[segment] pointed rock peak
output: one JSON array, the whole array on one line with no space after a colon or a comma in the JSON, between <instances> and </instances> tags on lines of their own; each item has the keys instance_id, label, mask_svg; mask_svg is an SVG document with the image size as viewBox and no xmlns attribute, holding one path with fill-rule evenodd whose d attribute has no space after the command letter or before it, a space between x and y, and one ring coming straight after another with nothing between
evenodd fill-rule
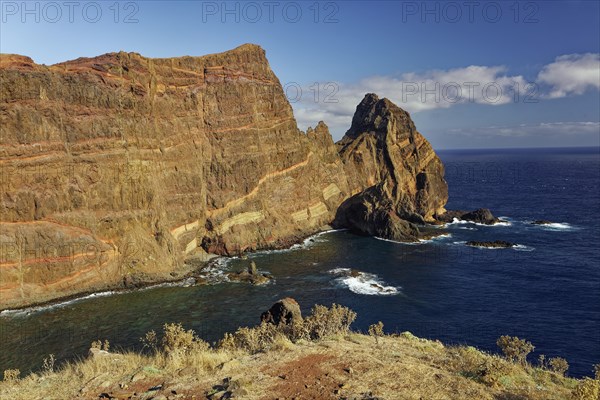
<instances>
[{"instance_id":1,"label":"pointed rock peak","mask_svg":"<svg viewBox=\"0 0 600 400\"><path fill-rule=\"evenodd\" d=\"M346 137L352 139L356 138L365 132L375 132L386 133L388 121L395 119L401 120L412 125L409 114L405 111L386 98L380 99L376 94L368 93L358 105L354 114L351 127L346 133Z\"/></svg>"},{"instance_id":2,"label":"pointed rock peak","mask_svg":"<svg viewBox=\"0 0 600 400\"><path fill-rule=\"evenodd\" d=\"M357 111L360 108L370 108L380 100L378 96L376 94L372 93L367 93L357 107Z\"/></svg>"},{"instance_id":3,"label":"pointed rock peak","mask_svg":"<svg viewBox=\"0 0 600 400\"><path fill-rule=\"evenodd\" d=\"M320 131L324 131L329 132L329 131L328 127L324 121L319 121L315 128L315 131L319 132Z\"/></svg>"},{"instance_id":4,"label":"pointed rock peak","mask_svg":"<svg viewBox=\"0 0 600 400\"><path fill-rule=\"evenodd\" d=\"M309 127L307 131L307 136L312 139L328 145L333 144L333 140L328 127L323 121L319 121L314 129Z\"/></svg>"}]
</instances>

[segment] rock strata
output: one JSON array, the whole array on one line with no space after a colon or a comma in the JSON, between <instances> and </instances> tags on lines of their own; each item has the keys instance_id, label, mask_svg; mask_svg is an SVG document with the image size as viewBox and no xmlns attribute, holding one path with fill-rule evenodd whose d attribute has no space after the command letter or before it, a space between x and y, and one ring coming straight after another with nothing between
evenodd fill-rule
<instances>
[{"instance_id":1,"label":"rock strata","mask_svg":"<svg viewBox=\"0 0 600 400\"><path fill-rule=\"evenodd\" d=\"M331 223L362 233L397 240L413 240L420 235L419 224L434 222L444 211L447 195L443 165L425 138L418 132L408 114L388 100L369 93L358 106L350 129L338 144L334 143L325 122L301 132L280 83L268 64L264 49L250 43L227 52L199 57L152 59L133 53L111 53L92 58L81 58L50 66L35 64L30 58L17 55L0 56L0 178L0 309L25 306L92 291L141 286L151 282L172 280L191 272L187 258L208 259L215 255L232 256L259 249L286 248Z\"/></svg>"},{"instance_id":2,"label":"rock strata","mask_svg":"<svg viewBox=\"0 0 600 400\"><path fill-rule=\"evenodd\" d=\"M340 226L348 227L358 232L399 241L413 241L419 237L419 230L416 224L435 221L437 216L445 213L444 206L448 198L447 185L443 178L444 167L426 139L417 131L408 113L397 106L387 99L380 99L374 94L367 94L357 108L349 130L337 145L345 167L351 189L357 193L342 203L337 213L335 223Z\"/></svg>"}]
</instances>

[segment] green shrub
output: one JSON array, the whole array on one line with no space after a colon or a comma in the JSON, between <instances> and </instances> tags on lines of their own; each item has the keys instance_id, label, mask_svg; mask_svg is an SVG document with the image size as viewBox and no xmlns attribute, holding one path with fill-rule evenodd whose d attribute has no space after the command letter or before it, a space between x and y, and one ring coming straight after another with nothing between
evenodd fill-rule
<instances>
[{"instance_id":1,"label":"green shrub","mask_svg":"<svg viewBox=\"0 0 600 400\"><path fill-rule=\"evenodd\" d=\"M503 335L496 342L506 357L509 361L516 362L522 365L526 365L526 359L528 354L532 352L535 348L531 342L525 340L520 338Z\"/></svg>"},{"instance_id":2,"label":"green shrub","mask_svg":"<svg viewBox=\"0 0 600 400\"><path fill-rule=\"evenodd\" d=\"M309 337L306 339L311 339L316 340L328 336L347 333L351 324L356 318L356 313L350 309L334 303L331 308L320 305L314 305L311 315L304 319L305 329Z\"/></svg>"},{"instance_id":3,"label":"green shrub","mask_svg":"<svg viewBox=\"0 0 600 400\"><path fill-rule=\"evenodd\" d=\"M552 371L564 376L568 370L569 366L568 362L564 358L558 357L554 357L556 358L551 358L548 363L549 367Z\"/></svg>"},{"instance_id":4,"label":"green shrub","mask_svg":"<svg viewBox=\"0 0 600 400\"><path fill-rule=\"evenodd\" d=\"M226 333L221 341L219 343L217 347L228 350L233 350L237 349L247 351L251 353L255 353L268 350L276 340L278 336L282 336L277 327L271 324L263 322L259 326L251 328L247 327L240 328L233 334Z\"/></svg>"},{"instance_id":5,"label":"green shrub","mask_svg":"<svg viewBox=\"0 0 600 400\"><path fill-rule=\"evenodd\" d=\"M148 349L154 352L158 351L158 338L156 333L153 329L144 335L144 337L140 338L140 340L143 345L143 349Z\"/></svg>"},{"instance_id":6,"label":"green shrub","mask_svg":"<svg viewBox=\"0 0 600 400\"><path fill-rule=\"evenodd\" d=\"M378 338L384 336L384 334L383 329L384 325L380 320L377 324L373 324L369 326L368 332L370 336L374 337L377 344L378 344Z\"/></svg>"},{"instance_id":7,"label":"green shrub","mask_svg":"<svg viewBox=\"0 0 600 400\"><path fill-rule=\"evenodd\" d=\"M218 344L219 348L230 350L238 349L254 353L268 350L278 340L282 338L288 339L294 342L300 340L315 340L332 335L348 333L351 323L356 319L356 313L345 307L333 303L331 309L321 305L316 305L309 316L300 321L296 321L289 325L283 325L277 326L264 322L253 328L246 327L240 328L235 333L226 333Z\"/></svg>"},{"instance_id":8,"label":"green shrub","mask_svg":"<svg viewBox=\"0 0 600 400\"><path fill-rule=\"evenodd\" d=\"M473 347L469 346L462 346L451 350L449 353L451 356L448 367L467 378L489 386L496 386L500 385L507 386L510 382L505 378L511 374L511 364L505 360L498 356L492 356L485 354Z\"/></svg>"},{"instance_id":9,"label":"green shrub","mask_svg":"<svg viewBox=\"0 0 600 400\"><path fill-rule=\"evenodd\" d=\"M596 379L586 378L583 379L573 391L571 397L572 400L596 400L600 399L600 381Z\"/></svg>"},{"instance_id":10,"label":"green shrub","mask_svg":"<svg viewBox=\"0 0 600 400\"><path fill-rule=\"evenodd\" d=\"M110 344L108 340L104 340L104 342L103 342L100 340L96 340L92 342L90 347L93 348L106 351L109 351L110 347Z\"/></svg>"},{"instance_id":11,"label":"green shrub","mask_svg":"<svg viewBox=\"0 0 600 400\"><path fill-rule=\"evenodd\" d=\"M163 328L163 336L161 342L163 350L167 353L188 353L194 350L205 350L209 348L208 343L198 338L193 330L185 330L180 323L176 324L165 324Z\"/></svg>"},{"instance_id":12,"label":"green shrub","mask_svg":"<svg viewBox=\"0 0 600 400\"><path fill-rule=\"evenodd\" d=\"M42 371L45 373L50 373L54 371L55 362L55 358L54 354L50 354L47 358L44 358L42 366Z\"/></svg>"},{"instance_id":13,"label":"green shrub","mask_svg":"<svg viewBox=\"0 0 600 400\"><path fill-rule=\"evenodd\" d=\"M20 379L20 373L21 373L19 369L8 369L3 371L3 380L9 382L14 382Z\"/></svg>"}]
</instances>

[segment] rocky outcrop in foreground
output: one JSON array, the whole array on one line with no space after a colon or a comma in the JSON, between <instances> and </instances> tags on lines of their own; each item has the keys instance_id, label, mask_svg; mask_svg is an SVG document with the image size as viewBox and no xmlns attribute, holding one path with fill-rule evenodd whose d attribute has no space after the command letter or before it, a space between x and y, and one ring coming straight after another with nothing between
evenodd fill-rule
<instances>
[{"instance_id":1,"label":"rocky outcrop in foreground","mask_svg":"<svg viewBox=\"0 0 600 400\"><path fill-rule=\"evenodd\" d=\"M210 255L234 255L259 249L286 247L332 223L363 233L398 240L413 240L421 234L416 224L435 221L444 211L447 193L443 166L424 136L418 133L408 113L386 100L369 93L358 106L350 129L339 144L334 143L324 122L305 133L299 130L280 83L259 46L246 44L233 50L208 56L150 59L135 53L112 53L93 58L82 58L50 66L38 65L26 56L2 55L0 59L0 179L0 309L23 306L87 292L185 277L192 267L184 261L205 259Z\"/></svg>"}]
</instances>

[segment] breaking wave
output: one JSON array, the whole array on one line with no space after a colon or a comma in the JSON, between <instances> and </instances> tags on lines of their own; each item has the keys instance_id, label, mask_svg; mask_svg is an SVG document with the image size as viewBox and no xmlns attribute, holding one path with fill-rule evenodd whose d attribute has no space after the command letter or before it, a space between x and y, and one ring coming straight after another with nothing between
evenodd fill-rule
<instances>
[{"instance_id":1,"label":"breaking wave","mask_svg":"<svg viewBox=\"0 0 600 400\"><path fill-rule=\"evenodd\" d=\"M365 295L378 295L382 296L391 295L395 295L399 293L399 287L387 286L377 275L347 268L338 268L328 271L330 274L338 276L335 280L336 283L346 288L355 293Z\"/></svg>"},{"instance_id":2,"label":"breaking wave","mask_svg":"<svg viewBox=\"0 0 600 400\"><path fill-rule=\"evenodd\" d=\"M576 229L576 228L568 223L564 222L560 222L562 223L554 223L542 224L536 225L536 226L546 230L559 231L565 231L572 230Z\"/></svg>"},{"instance_id":3,"label":"breaking wave","mask_svg":"<svg viewBox=\"0 0 600 400\"><path fill-rule=\"evenodd\" d=\"M432 243L443 240L444 239L451 238L452 236L453 235L448 233L446 234L439 235L429 239L418 239L417 241L413 242L404 242L387 239L375 236L373 237L376 239L382 241L390 242L399 244L408 245L419 245L423 244Z\"/></svg>"}]
</instances>

